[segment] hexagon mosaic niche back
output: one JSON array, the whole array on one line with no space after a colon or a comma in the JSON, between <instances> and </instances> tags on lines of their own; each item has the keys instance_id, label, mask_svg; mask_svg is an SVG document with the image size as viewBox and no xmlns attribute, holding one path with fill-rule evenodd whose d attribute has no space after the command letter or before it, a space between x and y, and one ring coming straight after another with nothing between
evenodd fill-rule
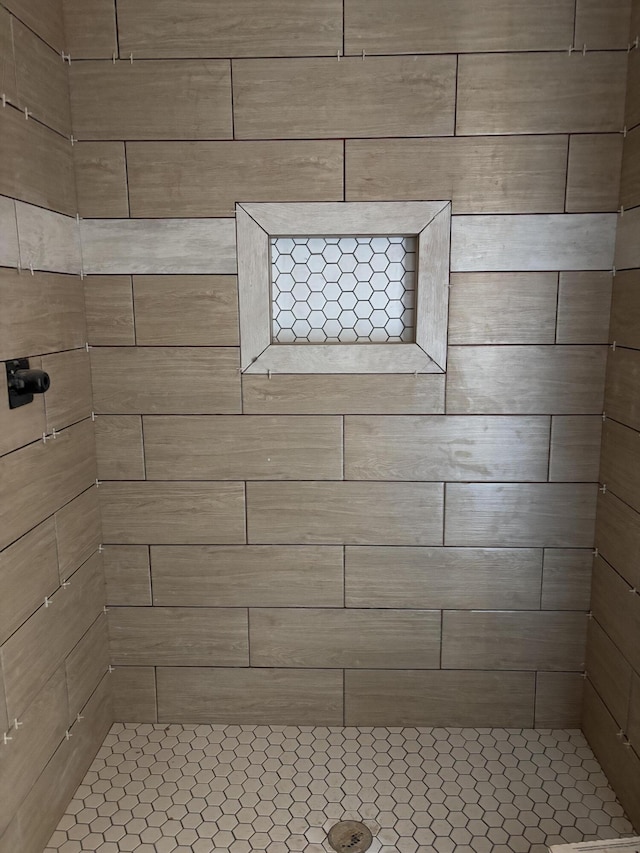
<instances>
[{"instance_id":1,"label":"hexagon mosaic niche back","mask_svg":"<svg viewBox=\"0 0 640 853\"><path fill-rule=\"evenodd\" d=\"M407 343L415 341L415 323L414 319L416 266L416 238L409 236L363 236L315 237L276 237L270 239L272 296L272 342L277 343Z\"/></svg>"}]
</instances>

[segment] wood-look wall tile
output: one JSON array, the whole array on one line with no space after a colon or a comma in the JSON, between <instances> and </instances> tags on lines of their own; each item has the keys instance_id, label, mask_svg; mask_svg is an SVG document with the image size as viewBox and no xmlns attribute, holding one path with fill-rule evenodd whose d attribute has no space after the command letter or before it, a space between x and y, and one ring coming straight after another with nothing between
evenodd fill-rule
<instances>
[{"instance_id":1,"label":"wood-look wall tile","mask_svg":"<svg viewBox=\"0 0 640 853\"><path fill-rule=\"evenodd\" d=\"M640 123L640 61L637 55L630 51L628 59L625 112L625 124L629 130ZM630 40L635 37L630 35Z\"/></svg>"},{"instance_id":2,"label":"wood-look wall tile","mask_svg":"<svg viewBox=\"0 0 640 853\"><path fill-rule=\"evenodd\" d=\"M602 346L535 346L457 347L449 347L449 357L447 381L447 412L451 414L519 414L527 413L574 414L593 414L602 413L605 366L608 351Z\"/></svg>"},{"instance_id":3,"label":"wood-look wall tile","mask_svg":"<svg viewBox=\"0 0 640 853\"><path fill-rule=\"evenodd\" d=\"M0 196L0 263L4 266L16 268L20 262L15 204L13 199ZM0 270L0 277L4 274L5 270Z\"/></svg>"},{"instance_id":4,"label":"wood-look wall tile","mask_svg":"<svg viewBox=\"0 0 640 853\"><path fill-rule=\"evenodd\" d=\"M84 345L86 338L83 292L82 284L79 278L42 273L27 276L19 274L16 270L2 269L0 273L0 303L4 306L0 316L0 359L8 359L76 348Z\"/></svg>"},{"instance_id":5,"label":"wood-look wall tile","mask_svg":"<svg viewBox=\"0 0 640 853\"><path fill-rule=\"evenodd\" d=\"M598 496L596 537L595 543L599 551L610 564L634 587L640 587L640 514L619 499L612 492L608 491Z\"/></svg>"},{"instance_id":6,"label":"wood-look wall tile","mask_svg":"<svg viewBox=\"0 0 640 853\"><path fill-rule=\"evenodd\" d=\"M96 418L95 425L98 478L102 480L145 480L145 466L142 429L142 417L134 415L119 416L100 416Z\"/></svg>"},{"instance_id":7,"label":"wood-look wall tile","mask_svg":"<svg viewBox=\"0 0 640 853\"><path fill-rule=\"evenodd\" d=\"M50 375L51 386L45 397L45 407L47 423L47 432L60 429L90 416L92 409L91 376L89 353L83 348L41 356L42 368Z\"/></svg>"},{"instance_id":8,"label":"wood-look wall tile","mask_svg":"<svg viewBox=\"0 0 640 853\"><path fill-rule=\"evenodd\" d=\"M99 502L97 488L92 486L60 509L55 514L59 569L61 582L68 579L78 567L96 552L101 541L101 523Z\"/></svg>"},{"instance_id":9,"label":"wood-look wall tile","mask_svg":"<svg viewBox=\"0 0 640 853\"><path fill-rule=\"evenodd\" d=\"M526 672L508 672L373 670L346 670L345 675L345 721L347 725L360 726L486 726L529 727L533 725L535 687L535 674Z\"/></svg>"},{"instance_id":10,"label":"wood-look wall tile","mask_svg":"<svg viewBox=\"0 0 640 853\"><path fill-rule=\"evenodd\" d=\"M103 677L108 668L110 660L109 651L109 638L107 628L107 619L105 614L100 614L93 624L65 659L65 665L69 703L69 723L75 720L77 715L81 710Z\"/></svg>"},{"instance_id":11,"label":"wood-look wall tile","mask_svg":"<svg viewBox=\"0 0 640 853\"><path fill-rule=\"evenodd\" d=\"M629 709L627 727L627 736L633 748L637 751L640 744L640 676L634 672L632 680L631 696L629 704Z\"/></svg>"},{"instance_id":12,"label":"wood-look wall tile","mask_svg":"<svg viewBox=\"0 0 640 853\"><path fill-rule=\"evenodd\" d=\"M249 631L250 639L250 661L252 666L321 668L398 668L415 669L438 668L440 660L441 611L327 609L255 608L250 611Z\"/></svg>"},{"instance_id":13,"label":"wood-look wall tile","mask_svg":"<svg viewBox=\"0 0 640 853\"><path fill-rule=\"evenodd\" d=\"M539 606L542 574L542 551L538 549L514 549L378 547L347 547L345 555L345 606L355 608L381 608L472 609L495 608L531 610Z\"/></svg>"},{"instance_id":14,"label":"wood-look wall tile","mask_svg":"<svg viewBox=\"0 0 640 853\"><path fill-rule=\"evenodd\" d=\"M149 552L148 545L105 545L103 551L103 562L105 574L107 605L124 605L143 606L152 604Z\"/></svg>"},{"instance_id":15,"label":"wood-look wall tile","mask_svg":"<svg viewBox=\"0 0 640 853\"><path fill-rule=\"evenodd\" d=\"M16 214L18 230L20 261L22 268L63 273L79 274L82 269L82 264L78 223L74 218L16 200Z\"/></svg>"},{"instance_id":16,"label":"wood-look wall tile","mask_svg":"<svg viewBox=\"0 0 640 853\"><path fill-rule=\"evenodd\" d=\"M89 276L84 278L84 288L88 342L94 346L135 345L132 280L130 276Z\"/></svg>"},{"instance_id":17,"label":"wood-look wall tile","mask_svg":"<svg viewBox=\"0 0 640 853\"><path fill-rule=\"evenodd\" d=\"M321 482L269 483L247 483L248 541L252 544L287 543L300 544L425 545L442 545L443 487L439 483L325 483Z\"/></svg>"},{"instance_id":18,"label":"wood-look wall tile","mask_svg":"<svg viewBox=\"0 0 640 853\"><path fill-rule=\"evenodd\" d=\"M603 431L602 454L600 476L600 481L619 498L640 513L640 434L635 430L608 418L604 425Z\"/></svg>"},{"instance_id":19,"label":"wood-look wall tile","mask_svg":"<svg viewBox=\"0 0 640 853\"><path fill-rule=\"evenodd\" d=\"M111 59L118 46L116 19L116 0L63 0L64 19L67 48L73 59L97 59L102 58Z\"/></svg>"},{"instance_id":20,"label":"wood-look wall tile","mask_svg":"<svg viewBox=\"0 0 640 853\"><path fill-rule=\"evenodd\" d=\"M614 351L609 352L607 363L604 409L609 417L640 431L640 399L637 393L637 389L640 384L640 352L633 350L617 347Z\"/></svg>"},{"instance_id":21,"label":"wood-look wall tile","mask_svg":"<svg viewBox=\"0 0 640 853\"><path fill-rule=\"evenodd\" d=\"M242 484L238 483L132 483L106 482L99 487L104 541L108 543L129 544L220 544L245 543L244 493Z\"/></svg>"},{"instance_id":22,"label":"wood-look wall tile","mask_svg":"<svg viewBox=\"0 0 640 853\"><path fill-rule=\"evenodd\" d=\"M150 413L155 414L240 413L239 351L235 348L175 347L109 347L91 349L94 403L95 411L102 414L133 414Z\"/></svg>"},{"instance_id":23,"label":"wood-look wall tile","mask_svg":"<svg viewBox=\"0 0 640 853\"><path fill-rule=\"evenodd\" d=\"M153 581L153 604L158 605L220 607L339 607L343 605L343 548L327 546L151 546L151 558Z\"/></svg>"},{"instance_id":24,"label":"wood-look wall tile","mask_svg":"<svg viewBox=\"0 0 640 853\"><path fill-rule=\"evenodd\" d=\"M147 723L157 723L156 682L155 667L118 666L114 668L112 676L113 706L114 720L118 722L128 722L133 721Z\"/></svg>"},{"instance_id":25,"label":"wood-look wall tile","mask_svg":"<svg viewBox=\"0 0 640 853\"><path fill-rule=\"evenodd\" d=\"M442 668L447 669L483 669L572 671L583 670L587 622L586 613L532 611L521 612L473 611L445 611L443 615L442 640Z\"/></svg>"},{"instance_id":26,"label":"wood-look wall tile","mask_svg":"<svg viewBox=\"0 0 640 853\"><path fill-rule=\"evenodd\" d=\"M132 217L161 217L234 216L236 201L334 201L343 199L343 142L338 140L316 141L272 141L188 142L135 142L127 145L127 173Z\"/></svg>"},{"instance_id":27,"label":"wood-look wall tile","mask_svg":"<svg viewBox=\"0 0 640 853\"><path fill-rule=\"evenodd\" d=\"M14 15L36 33L57 52L62 51L66 45L62 0L53 0L44 4L39 0L6 0L3 5Z\"/></svg>"},{"instance_id":28,"label":"wood-look wall tile","mask_svg":"<svg viewBox=\"0 0 640 853\"><path fill-rule=\"evenodd\" d=\"M592 587L592 614L636 671L640 671L640 646L637 641L640 630L640 595L604 560L599 556L594 559Z\"/></svg>"},{"instance_id":29,"label":"wood-look wall tile","mask_svg":"<svg viewBox=\"0 0 640 853\"><path fill-rule=\"evenodd\" d=\"M343 674L341 670L225 668L201 668L190 666L173 668L157 667L158 698L158 721L165 722L253 725L257 724L278 725L320 725L343 726Z\"/></svg>"},{"instance_id":30,"label":"wood-look wall tile","mask_svg":"<svg viewBox=\"0 0 640 853\"><path fill-rule=\"evenodd\" d=\"M619 217L616 233L615 258L615 266L617 270L621 270L640 267L640 206L626 211L624 215Z\"/></svg>"},{"instance_id":31,"label":"wood-look wall tile","mask_svg":"<svg viewBox=\"0 0 640 853\"><path fill-rule=\"evenodd\" d=\"M423 374L416 376L396 375L392 377L381 375L312 375L307 376L285 375L268 377L243 375L242 380L242 391L244 411L249 414L423 414L444 412L444 376Z\"/></svg>"},{"instance_id":32,"label":"wood-look wall tile","mask_svg":"<svg viewBox=\"0 0 640 853\"><path fill-rule=\"evenodd\" d=\"M541 672L536 672L535 727L545 729L580 729L581 713L584 682L582 673L564 672Z\"/></svg>"},{"instance_id":33,"label":"wood-look wall tile","mask_svg":"<svg viewBox=\"0 0 640 853\"><path fill-rule=\"evenodd\" d=\"M103 60L72 63L70 71L71 102L74 121L74 134L79 140L223 139L232 137L230 62L222 60L200 60L131 62L127 60L114 62Z\"/></svg>"},{"instance_id":34,"label":"wood-look wall tile","mask_svg":"<svg viewBox=\"0 0 640 853\"><path fill-rule=\"evenodd\" d=\"M549 468L549 480L563 482L598 482L602 428L602 416L552 416Z\"/></svg>"},{"instance_id":35,"label":"wood-look wall tile","mask_svg":"<svg viewBox=\"0 0 640 853\"><path fill-rule=\"evenodd\" d=\"M589 610L591 586L592 549L545 549L543 563L541 610Z\"/></svg>"},{"instance_id":36,"label":"wood-look wall tile","mask_svg":"<svg viewBox=\"0 0 640 853\"><path fill-rule=\"evenodd\" d=\"M559 279L557 329L556 342L560 344L584 344L607 343L609 339L609 319L613 278L610 272L597 272L561 272Z\"/></svg>"},{"instance_id":37,"label":"wood-look wall tile","mask_svg":"<svg viewBox=\"0 0 640 853\"><path fill-rule=\"evenodd\" d=\"M0 553L0 581L4 593L0 598L0 643L4 642L43 602L46 597L52 595L59 585L59 580L54 521L50 518L45 521Z\"/></svg>"},{"instance_id":38,"label":"wood-look wall tile","mask_svg":"<svg viewBox=\"0 0 640 853\"><path fill-rule=\"evenodd\" d=\"M528 213L559 212L564 209L563 189L567 164L567 138L563 136L512 136L508 137L462 137L426 139L346 140L346 198L351 201L392 200L452 199L453 213Z\"/></svg>"},{"instance_id":39,"label":"wood-look wall tile","mask_svg":"<svg viewBox=\"0 0 640 853\"><path fill-rule=\"evenodd\" d=\"M12 32L11 16L3 6L0 10L0 79L2 82L2 91L8 102L18 106L16 74Z\"/></svg>"},{"instance_id":40,"label":"wood-look wall tile","mask_svg":"<svg viewBox=\"0 0 640 853\"><path fill-rule=\"evenodd\" d=\"M123 142L110 141L106 142L79 142L74 145L73 158L77 191L77 209L82 217L120 217L125 218L129 216L129 208L127 182L127 170L125 156L125 146Z\"/></svg>"},{"instance_id":41,"label":"wood-look wall tile","mask_svg":"<svg viewBox=\"0 0 640 853\"><path fill-rule=\"evenodd\" d=\"M73 156L70 142L36 121L25 121L24 115L14 109L3 109L0 113L0 193L74 216L77 210L74 188Z\"/></svg>"},{"instance_id":42,"label":"wood-look wall tile","mask_svg":"<svg viewBox=\"0 0 640 853\"><path fill-rule=\"evenodd\" d=\"M93 483L96 477L92 423L86 421L62 431L55 440L35 443L0 458L0 478L4 487L3 498L0 502L0 550L34 527Z\"/></svg>"},{"instance_id":43,"label":"wood-look wall tile","mask_svg":"<svg viewBox=\"0 0 640 853\"><path fill-rule=\"evenodd\" d=\"M626 270L616 274L613 285L613 296L611 306L610 340L615 341L618 346L640 349L640 270Z\"/></svg>"},{"instance_id":44,"label":"wood-look wall tile","mask_svg":"<svg viewBox=\"0 0 640 853\"><path fill-rule=\"evenodd\" d=\"M4 684L0 680L0 727L3 732L8 732L11 726L10 725L7 714L6 700L4 688ZM2 838L0 838L0 851L2 848L1 846L2 842Z\"/></svg>"},{"instance_id":45,"label":"wood-look wall tile","mask_svg":"<svg viewBox=\"0 0 640 853\"><path fill-rule=\"evenodd\" d=\"M549 440L549 419L545 417L509 417L417 416L397 417L348 416L345 421L345 478L349 480L454 481L530 481L547 479Z\"/></svg>"},{"instance_id":46,"label":"wood-look wall tile","mask_svg":"<svg viewBox=\"0 0 640 853\"><path fill-rule=\"evenodd\" d=\"M570 136L566 197L566 211L573 212L617 211L619 204L618 200L623 147L623 139L620 133L614 134L579 134Z\"/></svg>"},{"instance_id":47,"label":"wood-look wall tile","mask_svg":"<svg viewBox=\"0 0 640 853\"><path fill-rule=\"evenodd\" d=\"M1 370L0 375L0 456L15 450L41 438L46 431L46 423L44 399L43 395L35 396L31 404L13 409L9 408L8 388L6 370ZM31 357L29 363L31 368L41 369L41 359L37 357ZM0 282L0 294L2 289Z\"/></svg>"},{"instance_id":48,"label":"wood-look wall tile","mask_svg":"<svg viewBox=\"0 0 640 853\"><path fill-rule=\"evenodd\" d=\"M622 653L596 620L589 620L588 631L586 669L589 679L600 695L606 697L607 706L621 729L626 726L632 678L632 669Z\"/></svg>"},{"instance_id":49,"label":"wood-look wall tile","mask_svg":"<svg viewBox=\"0 0 640 853\"><path fill-rule=\"evenodd\" d=\"M558 286L556 273L454 273L451 277L448 344L547 344L555 342L556 311Z\"/></svg>"},{"instance_id":50,"label":"wood-look wall tile","mask_svg":"<svg viewBox=\"0 0 640 853\"><path fill-rule=\"evenodd\" d=\"M625 208L630 208L636 206L640 203L640 128L636 127L628 132L624 142L620 183L620 204Z\"/></svg>"},{"instance_id":51,"label":"wood-look wall tile","mask_svg":"<svg viewBox=\"0 0 640 853\"><path fill-rule=\"evenodd\" d=\"M108 614L111 660L114 665L215 666L245 666L249 663L247 610L239 608L217 608L213 610L198 608L161 607L112 607Z\"/></svg>"},{"instance_id":52,"label":"wood-look wall tile","mask_svg":"<svg viewBox=\"0 0 640 853\"><path fill-rule=\"evenodd\" d=\"M571 56L563 53L516 53L461 55L459 59L456 133L463 135L514 133L577 133L620 131L623 124L625 57L621 52L590 52L583 56L577 52Z\"/></svg>"},{"instance_id":53,"label":"wood-look wall tile","mask_svg":"<svg viewBox=\"0 0 640 853\"><path fill-rule=\"evenodd\" d=\"M629 42L629 22L631 7L631 0L612 0L604 4L596 0L577 0L574 42L577 48L586 44L588 49L622 49L627 47Z\"/></svg>"},{"instance_id":54,"label":"wood-look wall tile","mask_svg":"<svg viewBox=\"0 0 640 853\"><path fill-rule=\"evenodd\" d=\"M561 483L531 484L473 484L453 483L446 486L445 545L491 547L590 547L593 541L597 488L597 484L569 484Z\"/></svg>"},{"instance_id":55,"label":"wood-look wall tile","mask_svg":"<svg viewBox=\"0 0 640 853\"><path fill-rule=\"evenodd\" d=\"M177 275L144 276L136 275L133 280L134 289L136 337L138 345L150 345L237 346L239 341L237 280L235 276L217 275L182 276Z\"/></svg>"},{"instance_id":56,"label":"wood-look wall tile","mask_svg":"<svg viewBox=\"0 0 640 853\"><path fill-rule=\"evenodd\" d=\"M176 417L144 416L144 441L147 479L154 480L341 480L343 473L342 444L342 421L339 417L271 416L204 416Z\"/></svg>"},{"instance_id":57,"label":"wood-look wall tile","mask_svg":"<svg viewBox=\"0 0 640 853\"><path fill-rule=\"evenodd\" d=\"M308 0L287 3L271 0L219 0L213 5L206 0L181 0L178 7L170 0L119 0L118 11L120 50L125 57L131 52L143 58L241 56L336 55L336 51L342 48L342 6L339 0L326 0L321 4Z\"/></svg>"},{"instance_id":58,"label":"wood-look wall tile","mask_svg":"<svg viewBox=\"0 0 640 853\"><path fill-rule=\"evenodd\" d=\"M454 56L423 56L374 57L363 63L360 57L344 58L339 64L333 59L312 58L277 60L233 60L234 127L237 138L275 139L397 136L399 126L405 136L453 135L456 67ZM316 102L326 105L319 112Z\"/></svg>"}]
</instances>

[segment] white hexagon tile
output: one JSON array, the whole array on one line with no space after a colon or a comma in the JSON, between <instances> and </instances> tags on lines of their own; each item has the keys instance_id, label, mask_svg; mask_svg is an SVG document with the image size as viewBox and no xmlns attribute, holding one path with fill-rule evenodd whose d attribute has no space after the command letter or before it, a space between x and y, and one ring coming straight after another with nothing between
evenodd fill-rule
<instances>
[{"instance_id":1,"label":"white hexagon tile","mask_svg":"<svg viewBox=\"0 0 640 853\"><path fill-rule=\"evenodd\" d=\"M44 852L79 853L83 851L153 853L248 853L252 851L325 853L330 850L325 835L337 820L360 819L373 831L372 853L546 853L549 844L617 837L633 831L580 731L548 730L281 727L254 726L115 724Z\"/></svg>"},{"instance_id":2,"label":"white hexagon tile","mask_svg":"<svg viewBox=\"0 0 640 853\"><path fill-rule=\"evenodd\" d=\"M416 256L416 237L359 236L355 237L277 237L271 239L272 315L272 339L274 343L371 343L410 342L414 340L414 311Z\"/></svg>"}]
</instances>

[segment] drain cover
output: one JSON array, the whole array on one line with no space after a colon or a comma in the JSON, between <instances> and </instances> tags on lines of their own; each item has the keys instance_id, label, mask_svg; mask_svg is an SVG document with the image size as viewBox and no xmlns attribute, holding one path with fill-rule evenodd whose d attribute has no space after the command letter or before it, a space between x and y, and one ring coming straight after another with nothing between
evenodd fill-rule
<instances>
[{"instance_id":1,"label":"drain cover","mask_svg":"<svg viewBox=\"0 0 640 853\"><path fill-rule=\"evenodd\" d=\"M371 831L361 822L348 820L339 822L332 827L328 834L328 840L331 847L339 853L363 853L371 846L373 838Z\"/></svg>"}]
</instances>

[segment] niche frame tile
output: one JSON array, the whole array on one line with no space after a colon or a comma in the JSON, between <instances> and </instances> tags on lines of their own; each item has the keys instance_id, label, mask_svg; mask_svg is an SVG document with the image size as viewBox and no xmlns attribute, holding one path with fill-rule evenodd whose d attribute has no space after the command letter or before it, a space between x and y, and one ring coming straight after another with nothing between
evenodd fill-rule
<instances>
[{"instance_id":1,"label":"niche frame tile","mask_svg":"<svg viewBox=\"0 0 640 853\"><path fill-rule=\"evenodd\" d=\"M241 344L241 372L249 374L442 373L446 372L451 220L451 201L423 201L414 202L236 203L236 215ZM414 236L417 242L415 343L367 344L360 343L280 344L272 343L270 240L279 236L334 237L363 235Z\"/></svg>"}]
</instances>

